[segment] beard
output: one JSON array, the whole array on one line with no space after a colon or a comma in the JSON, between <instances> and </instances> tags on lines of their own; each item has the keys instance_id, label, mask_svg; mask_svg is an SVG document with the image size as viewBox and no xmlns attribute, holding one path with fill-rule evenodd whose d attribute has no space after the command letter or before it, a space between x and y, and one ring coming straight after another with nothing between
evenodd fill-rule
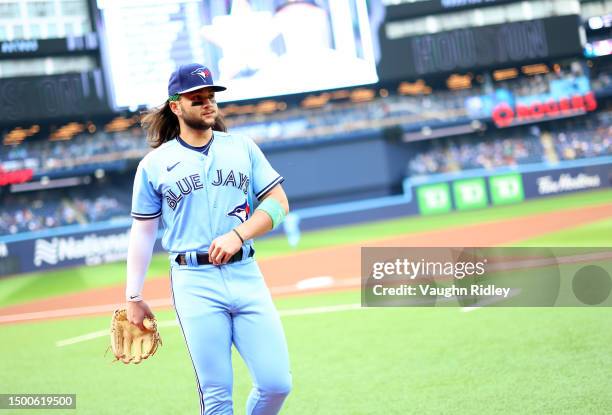
<instances>
[{"instance_id":1,"label":"beard","mask_svg":"<svg viewBox=\"0 0 612 415\"><path fill-rule=\"evenodd\" d=\"M192 116L188 115L188 113L181 104L181 108L183 113L183 120L186 125L192 129L197 130L204 131L212 128L216 122L216 116L212 123L206 121L200 116Z\"/></svg>"},{"instance_id":2,"label":"beard","mask_svg":"<svg viewBox=\"0 0 612 415\"><path fill-rule=\"evenodd\" d=\"M215 123L215 121L211 122L208 122L198 117L193 117L183 116L183 120L186 125L192 129L204 131L209 129L213 127Z\"/></svg>"}]
</instances>

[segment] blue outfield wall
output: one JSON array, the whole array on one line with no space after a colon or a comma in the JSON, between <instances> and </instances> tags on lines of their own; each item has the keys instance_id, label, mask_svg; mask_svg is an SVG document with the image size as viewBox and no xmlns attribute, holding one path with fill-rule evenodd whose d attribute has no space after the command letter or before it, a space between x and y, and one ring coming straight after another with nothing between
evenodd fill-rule
<instances>
[{"instance_id":1,"label":"blue outfield wall","mask_svg":"<svg viewBox=\"0 0 612 415\"><path fill-rule=\"evenodd\" d=\"M344 140L320 142L314 141L309 145L286 147L264 147L266 155L272 165L285 179L283 186L292 206L298 208L391 195L394 186L398 186L402 179L406 161L405 157L397 161L393 160L394 147L399 146L392 140L385 140L379 132L357 137L350 140ZM402 168L399 172L398 165Z\"/></svg>"},{"instance_id":2,"label":"blue outfield wall","mask_svg":"<svg viewBox=\"0 0 612 415\"><path fill-rule=\"evenodd\" d=\"M128 246L130 221L122 221L118 223L114 222L98 223L90 228L86 226L71 226L51 229L47 231L9 236L0 238L0 276L41 271L51 269L85 265L94 265L125 260ZM160 239L160 233L155 245L155 252L162 251Z\"/></svg>"},{"instance_id":3,"label":"blue outfield wall","mask_svg":"<svg viewBox=\"0 0 612 415\"><path fill-rule=\"evenodd\" d=\"M350 149L337 144L327 153L308 152L300 155L300 149L292 149L293 154L271 152L268 156L276 167L287 177L286 189L290 199L323 200L318 206L296 207L292 202L293 208L282 229L277 229L272 235L277 235L284 231L291 245L298 245L302 231L422 214L433 214L459 210L480 208L500 204L519 203L523 200L596 189L612 187L612 156L561 162L556 164L543 163L490 170L476 170L409 178L403 180L403 194L393 194L392 188L401 188L402 149L396 151L394 142L387 145L363 139L358 145L357 159L347 156ZM80 265L93 265L108 262L125 260L131 219L49 229L41 232L19 234L0 237L0 276ZM159 237L154 250L162 251ZM342 200L348 197L354 199L359 196L358 200Z\"/></svg>"},{"instance_id":4,"label":"blue outfield wall","mask_svg":"<svg viewBox=\"0 0 612 415\"><path fill-rule=\"evenodd\" d=\"M440 174L404 179L402 195L391 196L346 203L340 203L292 211L286 220L284 230L291 245L298 245L301 231L412 215L444 213L454 210L465 210L505 204L519 203L524 200L590 190L612 187L612 157L601 157L561 162L553 164L547 163L534 164L489 170L475 170L446 174ZM461 184L476 182L481 194L477 204L466 204L459 192ZM434 188L433 209L419 194Z\"/></svg>"},{"instance_id":5,"label":"blue outfield wall","mask_svg":"<svg viewBox=\"0 0 612 415\"><path fill-rule=\"evenodd\" d=\"M480 180L483 183L470 186L473 190L481 193L481 198L473 205L478 208L493 205L515 203L528 199L612 187L612 156L590 158L552 163L543 163L522 165L491 170L482 169L409 178L404 179L404 192L412 194L418 206L418 210L420 214L441 213L455 209L460 210L470 209L469 204L463 203L461 192L463 184ZM428 207L426 199L430 199L432 202ZM512 189L516 194L506 194ZM508 190L507 186L515 186Z\"/></svg>"}]
</instances>

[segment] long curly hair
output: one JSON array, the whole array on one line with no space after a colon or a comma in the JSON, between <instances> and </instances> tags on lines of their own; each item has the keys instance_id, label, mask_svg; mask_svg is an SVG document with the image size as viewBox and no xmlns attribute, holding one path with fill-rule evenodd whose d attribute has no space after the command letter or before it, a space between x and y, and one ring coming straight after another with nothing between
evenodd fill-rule
<instances>
[{"instance_id":1,"label":"long curly hair","mask_svg":"<svg viewBox=\"0 0 612 415\"><path fill-rule=\"evenodd\" d=\"M141 125L146 131L147 141L151 147L156 148L169 141L177 137L180 133L180 128L178 118L171 110L169 101L166 101L163 105L141 113ZM219 111L212 129L216 131L227 132L227 128L222 115Z\"/></svg>"}]
</instances>

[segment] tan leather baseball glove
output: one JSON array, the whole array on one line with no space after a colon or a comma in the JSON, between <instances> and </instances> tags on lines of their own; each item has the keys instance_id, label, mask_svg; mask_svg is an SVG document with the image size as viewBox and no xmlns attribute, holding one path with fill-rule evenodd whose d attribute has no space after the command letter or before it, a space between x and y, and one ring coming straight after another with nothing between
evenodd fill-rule
<instances>
[{"instance_id":1,"label":"tan leather baseball glove","mask_svg":"<svg viewBox=\"0 0 612 415\"><path fill-rule=\"evenodd\" d=\"M133 363L137 364L155 353L161 343L161 339L157 327L157 321L153 318L145 318L143 322L145 330L141 329L127 320L127 313L126 309L119 309L114 312L111 321L111 330L110 334L111 340L111 347L116 360L120 360L126 364Z\"/></svg>"}]
</instances>

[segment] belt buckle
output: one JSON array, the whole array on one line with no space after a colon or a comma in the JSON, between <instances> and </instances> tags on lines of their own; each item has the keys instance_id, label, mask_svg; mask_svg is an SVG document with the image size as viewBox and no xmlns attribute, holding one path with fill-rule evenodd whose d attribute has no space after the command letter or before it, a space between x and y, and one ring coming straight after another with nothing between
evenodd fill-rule
<instances>
[{"instance_id":1,"label":"belt buckle","mask_svg":"<svg viewBox=\"0 0 612 415\"><path fill-rule=\"evenodd\" d=\"M186 261L185 254L182 254L180 253L176 255L175 260L174 262L179 265L183 266L186 265Z\"/></svg>"}]
</instances>

